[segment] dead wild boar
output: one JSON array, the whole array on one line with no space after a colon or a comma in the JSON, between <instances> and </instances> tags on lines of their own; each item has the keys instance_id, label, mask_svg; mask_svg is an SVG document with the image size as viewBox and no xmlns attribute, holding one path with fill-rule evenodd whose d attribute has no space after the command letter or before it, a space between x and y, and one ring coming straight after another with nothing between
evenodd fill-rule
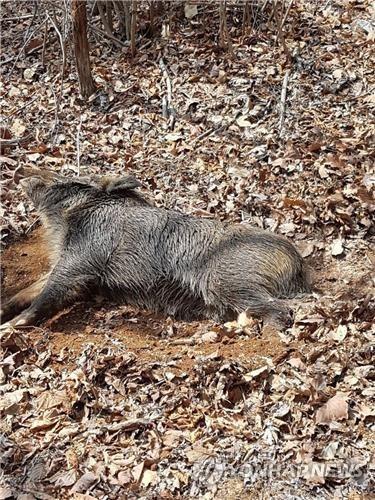
<instances>
[{"instance_id":1,"label":"dead wild boar","mask_svg":"<svg viewBox=\"0 0 375 500\"><path fill-rule=\"evenodd\" d=\"M240 312L284 324L290 321L291 311L282 299L292 297L301 292L309 292L310 288L302 257L289 241L272 233L243 224L227 224L214 220L200 218L161 208L154 207L134 189L140 185L133 177L113 179L46 180L39 177L22 179L21 185L39 213L47 235L46 241L51 258L51 270L37 282L10 299L3 307L3 321L12 320L7 325L33 325L53 315L75 301L99 294L129 305L174 316L178 319L195 320L210 318L220 321L234 319Z\"/></svg>"}]
</instances>

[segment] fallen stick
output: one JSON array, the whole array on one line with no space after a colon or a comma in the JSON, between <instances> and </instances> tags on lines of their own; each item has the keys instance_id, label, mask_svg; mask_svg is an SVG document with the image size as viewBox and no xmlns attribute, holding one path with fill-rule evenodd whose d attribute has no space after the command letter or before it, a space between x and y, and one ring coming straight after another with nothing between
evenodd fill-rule
<instances>
[{"instance_id":1,"label":"fallen stick","mask_svg":"<svg viewBox=\"0 0 375 500\"><path fill-rule=\"evenodd\" d=\"M0 146L3 147L9 147L16 146L23 143L27 141L31 138L32 134L30 133L31 134L27 134L25 137L13 139L4 139L0 138Z\"/></svg>"},{"instance_id":2,"label":"fallen stick","mask_svg":"<svg viewBox=\"0 0 375 500\"><path fill-rule=\"evenodd\" d=\"M199 136L195 138L194 143L195 144L204 138L209 136L215 133L223 131L234 123L235 123L239 115L238 112L234 118L233 118L228 122L224 124L219 126L213 127L200 134Z\"/></svg>"},{"instance_id":3,"label":"fallen stick","mask_svg":"<svg viewBox=\"0 0 375 500\"><path fill-rule=\"evenodd\" d=\"M32 18L34 17L34 14L27 14L29 15L25 15L16 17L5 18L1 19L1 22L5 22L14 21L22 20Z\"/></svg>"},{"instance_id":4,"label":"fallen stick","mask_svg":"<svg viewBox=\"0 0 375 500\"><path fill-rule=\"evenodd\" d=\"M38 95L32 99L27 102L28 103L23 104L22 108L17 108L12 111L8 114L8 118L17 114L21 112L27 107L29 106L38 99L39 99L40 96ZM28 97L32 97L37 92L35 92Z\"/></svg>"},{"instance_id":5,"label":"fallen stick","mask_svg":"<svg viewBox=\"0 0 375 500\"><path fill-rule=\"evenodd\" d=\"M279 130L279 134L281 135L285 119L286 100L287 88L289 78L290 74L290 69L286 70L283 82L281 94L280 105L280 109Z\"/></svg>"},{"instance_id":6,"label":"fallen stick","mask_svg":"<svg viewBox=\"0 0 375 500\"><path fill-rule=\"evenodd\" d=\"M280 28L281 30L284 26L290 10L294 1L295 0L290 0L290 2L287 8L284 16L281 22ZM278 34L279 36L279 33Z\"/></svg>"}]
</instances>

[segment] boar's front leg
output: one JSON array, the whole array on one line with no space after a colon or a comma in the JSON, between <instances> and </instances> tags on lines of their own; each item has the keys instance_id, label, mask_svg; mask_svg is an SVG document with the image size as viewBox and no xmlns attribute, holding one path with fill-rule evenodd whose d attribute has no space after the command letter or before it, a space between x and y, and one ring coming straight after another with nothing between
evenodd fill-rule
<instances>
[{"instance_id":1,"label":"boar's front leg","mask_svg":"<svg viewBox=\"0 0 375 500\"><path fill-rule=\"evenodd\" d=\"M29 307L32 302L41 292L47 281L49 273L39 278L37 281L26 288L20 291L9 299L5 301L0 312L0 316L1 322L6 322L13 318L22 311L28 307Z\"/></svg>"},{"instance_id":2,"label":"boar's front leg","mask_svg":"<svg viewBox=\"0 0 375 500\"><path fill-rule=\"evenodd\" d=\"M80 266L78 262L61 261L56 264L39 295L32 301L30 306L9 322L2 325L2 329L8 326L23 326L36 325L41 321L49 318L85 295L93 280L88 273L85 265Z\"/></svg>"}]
</instances>

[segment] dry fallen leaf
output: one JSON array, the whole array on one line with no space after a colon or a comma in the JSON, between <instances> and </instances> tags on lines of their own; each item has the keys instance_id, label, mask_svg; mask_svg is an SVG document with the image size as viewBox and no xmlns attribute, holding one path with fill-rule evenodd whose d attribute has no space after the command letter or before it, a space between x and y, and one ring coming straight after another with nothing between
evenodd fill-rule
<instances>
[{"instance_id":1,"label":"dry fallen leaf","mask_svg":"<svg viewBox=\"0 0 375 500\"><path fill-rule=\"evenodd\" d=\"M86 472L86 473L82 475L74 485L71 490L72 493L82 493L86 491L97 481L98 481L98 476L95 474L91 472Z\"/></svg>"},{"instance_id":2,"label":"dry fallen leaf","mask_svg":"<svg viewBox=\"0 0 375 500\"><path fill-rule=\"evenodd\" d=\"M77 479L77 471L76 471L72 469L71 470L67 470L59 471L56 475L49 479L52 483L53 482L58 488L71 486L76 483Z\"/></svg>"},{"instance_id":3,"label":"dry fallen leaf","mask_svg":"<svg viewBox=\"0 0 375 500\"><path fill-rule=\"evenodd\" d=\"M326 402L322 407L317 410L315 420L317 424L329 424L332 422L343 420L348 418L348 403L346 402L346 398L342 395L337 394Z\"/></svg>"},{"instance_id":4,"label":"dry fallen leaf","mask_svg":"<svg viewBox=\"0 0 375 500\"><path fill-rule=\"evenodd\" d=\"M331 255L335 256L339 256L340 255L344 252L343 243L342 239L337 239L332 243L331 248Z\"/></svg>"},{"instance_id":5,"label":"dry fallen leaf","mask_svg":"<svg viewBox=\"0 0 375 500\"><path fill-rule=\"evenodd\" d=\"M14 498L13 492L10 488L5 486L6 487L0 487L0 500L5 500L9 499Z\"/></svg>"},{"instance_id":6,"label":"dry fallen leaf","mask_svg":"<svg viewBox=\"0 0 375 500\"><path fill-rule=\"evenodd\" d=\"M31 68L26 68L24 71L23 75L25 80L32 81L37 68L36 66L32 66Z\"/></svg>"},{"instance_id":7,"label":"dry fallen leaf","mask_svg":"<svg viewBox=\"0 0 375 500\"><path fill-rule=\"evenodd\" d=\"M26 399L28 395L28 391L25 389L20 389L15 391L6 393L5 395L0 398L0 411L7 413L9 411L11 411L12 407L14 407Z\"/></svg>"},{"instance_id":8,"label":"dry fallen leaf","mask_svg":"<svg viewBox=\"0 0 375 500\"><path fill-rule=\"evenodd\" d=\"M333 340L340 342L341 342L346 338L348 330L346 325L339 325L336 330L333 331L331 335Z\"/></svg>"},{"instance_id":9,"label":"dry fallen leaf","mask_svg":"<svg viewBox=\"0 0 375 500\"><path fill-rule=\"evenodd\" d=\"M293 357L295 358L290 358L288 361L289 364L294 367L297 368L302 371L306 370L306 366L304 362L299 358L297 357Z\"/></svg>"},{"instance_id":10,"label":"dry fallen leaf","mask_svg":"<svg viewBox=\"0 0 375 500\"><path fill-rule=\"evenodd\" d=\"M251 122L247 119L247 116L243 116L243 115L238 118L237 118L236 122L239 127L249 127L251 126Z\"/></svg>"},{"instance_id":11,"label":"dry fallen leaf","mask_svg":"<svg viewBox=\"0 0 375 500\"><path fill-rule=\"evenodd\" d=\"M205 332L200 338L201 342L206 343L214 343L218 341L219 337L219 335L214 331L207 331L209 332Z\"/></svg>"},{"instance_id":12,"label":"dry fallen leaf","mask_svg":"<svg viewBox=\"0 0 375 500\"><path fill-rule=\"evenodd\" d=\"M133 478L136 483L139 483L141 479L144 469L145 466L145 462L143 461L132 468L132 472Z\"/></svg>"},{"instance_id":13,"label":"dry fallen leaf","mask_svg":"<svg viewBox=\"0 0 375 500\"><path fill-rule=\"evenodd\" d=\"M11 127L12 134L16 137L19 138L23 135L26 129L26 127L24 123L21 119L17 118L16 118L13 123Z\"/></svg>"},{"instance_id":14,"label":"dry fallen leaf","mask_svg":"<svg viewBox=\"0 0 375 500\"><path fill-rule=\"evenodd\" d=\"M156 471L151 471L153 470L145 469L143 473L141 482L141 486L144 488L146 488L156 480L157 476L158 476Z\"/></svg>"},{"instance_id":15,"label":"dry fallen leaf","mask_svg":"<svg viewBox=\"0 0 375 500\"><path fill-rule=\"evenodd\" d=\"M331 460L334 458L339 447L339 442L337 441L331 441L331 442L327 444L323 450L321 455L324 460Z\"/></svg>"},{"instance_id":16,"label":"dry fallen leaf","mask_svg":"<svg viewBox=\"0 0 375 500\"><path fill-rule=\"evenodd\" d=\"M326 480L325 477L325 472L324 464L314 461L312 461L305 465L303 469L304 473L303 476L309 484L316 486L324 484Z\"/></svg>"},{"instance_id":17,"label":"dry fallen leaf","mask_svg":"<svg viewBox=\"0 0 375 500\"><path fill-rule=\"evenodd\" d=\"M185 3L184 8L185 17L188 19L190 19L194 17L198 14L198 8L196 4L188 3L189 2Z\"/></svg>"},{"instance_id":18,"label":"dry fallen leaf","mask_svg":"<svg viewBox=\"0 0 375 500\"><path fill-rule=\"evenodd\" d=\"M189 463L193 463L197 461L202 460L210 456L212 454L205 448L201 446L197 445L186 451L186 456L189 462Z\"/></svg>"},{"instance_id":19,"label":"dry fallen leaf","mask_svg":"<svg viewBox=\"0 0 375 500\"><path fill-rule=\"evenodd\" d=\"M308 257L313 254L315 246L313 242L302 241L297 244L297 246L299 251L302 257L304 258Z\"/></svg>"},{"instance_id":20,"label":"dry fallen leaf","mask_svg":"<svg viewBox=\"0 0 375 500\"><path fill-rule=\"evenodd\" d=\"M118 474L117 478L120 484L124 486L125 486L132 482L133 481L133 477L130 471L126 471L120 471Z\"/></svg>"},{"instance_id":21,"label":"dry fallen leaf","mask_svg":"<svg viewBox=\"0 0 375 500\"><path fill-rule=\"evenodd\" d=\"M318 170L319 172L319 176L323 179L327 179L329 177L329 173L325 166L324 165L320 165Z\"/></svg>"}]
</instances>

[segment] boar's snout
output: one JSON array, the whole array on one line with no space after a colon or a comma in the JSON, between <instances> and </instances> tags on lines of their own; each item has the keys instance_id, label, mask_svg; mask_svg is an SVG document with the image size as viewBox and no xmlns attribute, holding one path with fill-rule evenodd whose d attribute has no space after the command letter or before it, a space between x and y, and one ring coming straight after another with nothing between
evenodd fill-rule
<instances>
[{"instance_id":1,"label":"boar's snout","mask_svg":"<svg viewBox=\"0 0 375 500\"><path fill-rule=\"evenodd\" d=\"M48 184L48 182L40 177L27 177L20 180L19 183L21 187L24 192L32 201L37 207L39 206L40 196L44 191Z\"/></svg>"},{"instance_id":2,"label":"boar's snout","mask_svg":"<svg viewBox=\"0 0 375 500\"><path fill-rule=\"evenodd\" d=\"M27 193L37 188L44 187L46 186L46 181L39 177L27 177L20 180L19 183L24 191Z\"/></svg>"}]
</instances>

